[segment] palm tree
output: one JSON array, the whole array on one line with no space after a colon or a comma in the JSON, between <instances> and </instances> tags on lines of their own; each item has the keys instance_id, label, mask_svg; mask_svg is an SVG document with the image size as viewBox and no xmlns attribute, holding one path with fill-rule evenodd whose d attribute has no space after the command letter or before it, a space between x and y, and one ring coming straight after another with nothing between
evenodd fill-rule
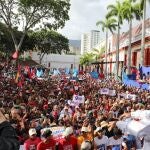
<instances>
[{"instance_id":1,"label":"palm tree","mask_svg":"<svg viewBox=\"0 0 150 150\"><path fill-rule=\"evenodd\" d=\"M108 31L110 30L112 34L115 29L116 31L116 25L117 27L116 21L117 20L111 17L108 18L106 17L105 21L99 21L95 24L98 26L101 25L103 33L105 30L106 32L106 38L105 53L105 64L106 62L105 67L105 74L107 77L107 53L108 39Z\"/></svg>"},{"instance_id":2,"label":"palm tree","mask_svg":"<svg viewBox=\"0 0 150 150\"><path fill-rule=\"evenodd\" d=\"M107 9L109 10L108 14L107 15L108 18L113 16L114 18L114 15L117 19L117 29L118 27L117 32L117 41L116 45L117 49L116 60L116 76L118 76L119 64L119 54L120 40L119 42L120 38L120 25L122 24L123 20L123 7L122 3L118 0L115 5L108 5Z\"/></svg>"},{"instance_id":3,"label":"palm tree","mask_svg":"<svg viewBox=\"0 0 150 150\"><path fill-rule=\"evenodd\" d=\"M92 53L84 53L80 58L80 64L82 65L89 66L90 63L94 61L94 58Z\"/></svg>"},{"instance_id":4,"label":"palm tree","mask_svg":"<svg viewBox=\"0 0 150 150\"><path fill-rule=\"evenodd\" d=\"M97 62L97 58L98 60L105 51L105 47L103 47L99 49L94 48L91 53L93 54L94 60L95 58Z\"/></svg>"},{"instance_id":5,"label":"palm tree","mask_svg":"<svg viewBox=\"0 0 150 150\"><path fill-rule=\"evenodd\" d=\"M131 48L132 38L132 21L135 15L136 19L138 19L139 20L141 16L140 5L139 3L134 4L133 1L135 0L124 0L123 5L124 6L123 9L123 15L124 19L126 19L128 21L129 25L129 44L128 48L127 61L127 74L130 74L131 58L131 54L132 46Z\"/></svg>"},{"instance_id":6,"label":"palm tree","mask_svg":"<svg viewBox=\"0 0 150 150\"><path fill-rule=\"evenodd\" d=\"M143 11L142 24L142 33L141 46L141 57L140 64L143 65L144 65L144 57L145 43L145 27L146 13L146 7L147 3L145 2L149 1L150 4L150 0L141 0L141 8Z\"/></svg>"}]
</instances>

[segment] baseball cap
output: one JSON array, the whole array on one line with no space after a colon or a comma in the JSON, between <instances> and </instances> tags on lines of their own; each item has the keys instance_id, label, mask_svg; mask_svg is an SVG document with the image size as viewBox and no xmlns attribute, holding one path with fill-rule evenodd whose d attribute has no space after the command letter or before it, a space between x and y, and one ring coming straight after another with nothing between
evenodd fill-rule
<instances>
[{"instance_id":1,"label":"baseball cap","mask_svg":"<svg viewBox=\"0 0 150 150\"><path fill-rule=\"evenodd\" d=\"M102 128L101 127L97 127L95 131L96 132L102 131Z\"/></svg>"},{"instance_id":2,"label":"baseball cap","mask_svg":"<svg viewBox=\"0 0 150 150\"><path fill-rule=\"evenodd\" d=\"M37 133L35 128L30 128L29 131L29 136L36 135Z\"/></svg>"},{"instance_id":3,"label":"baseball cap","mask_svg":"<svg viewBox=\"0 0 150 150\"><path fill-rule=\"evenodd\" d=\"M71 127L67 127L63 133L63 136L66 137L72 134L73 132L73 128Z\"/></svg>"},{"instance_id":4,"label":"baseball cap","mask_svg":"<svg viewBox=\"0 0 150 150\"><path fill-rule=\"evenodd\" d=\"M91 150L92 146L91 142L89 141L84 141L81 145L81 150Z\"/></svg>"}]
</instances>

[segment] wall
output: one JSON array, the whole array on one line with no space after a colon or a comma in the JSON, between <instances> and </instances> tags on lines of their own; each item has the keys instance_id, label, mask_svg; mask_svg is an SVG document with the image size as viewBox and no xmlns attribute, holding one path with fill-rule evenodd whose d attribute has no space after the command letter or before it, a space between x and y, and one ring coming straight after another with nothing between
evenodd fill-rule
<instances>
[{"instance_id":1,"label":"wall","mask_svg":"<svg viewBox=\"0 0 150 150\"><path fill-rule=\"evenodd\" d=\"M45 67L49 67L49 62L50 64L50 68L70 68L72 63L73 67L75 66L76 69L77 67L78 69L80 60L80 55L69 55L61 54L63 55L56 54L52 54L46 55L46 53L42 60L42 65L47 66ZM37 62L39 63L39 57L38 52L32 52L32 59Z\"/></svg>"}]
</instances>

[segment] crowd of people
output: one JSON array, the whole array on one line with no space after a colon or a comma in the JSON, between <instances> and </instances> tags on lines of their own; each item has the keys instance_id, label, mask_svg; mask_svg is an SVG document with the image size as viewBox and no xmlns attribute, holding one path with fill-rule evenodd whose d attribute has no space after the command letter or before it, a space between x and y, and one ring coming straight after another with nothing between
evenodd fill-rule
<instances>
[{"instance_id":1,"label":"crowd of people","mask_svg":"<svg viewBox=\"0 0 150 150\"><path fill-rule=\"evenodd\" d=\"M143 146L143 141L144 137L137 137L127 132L124 132L116 126L117 121L131 117L131 112L138 110L150 110L150 92L145 90L125 86L121 82L117 81L112 77L112 78L100 80L91 78L88 74L83 80L70 80L70 78L62 78L61 75L48 77L46 80L38 80L36 77L30 78L24 68L21 69L24 79L22 86L18 86L15 75L10 76L6 76L7 72L17 73L17 68L11 65L1 64L0 67L0 116L3 116L4 120L5 126L9 126L9 129L14 131L9 136L14 138L14 140L10 140L11 145L12 149L17 149L19 144L20 149L25 150L132 150L141 149ZM59 127L64 128L62 135L58 138L54 137L53 133L53 129ZM1 123L0 125L0 149L6 149L8 143L1 141ZM104 89L111 90L114 94L104 93L100 92ZM3 131L3 136L7 139L7 129L5 135ZM126 95L135 95L134 99ZM78 97L82 98L75 103L74 101L78 99ZM3 143L5 147L1 148L1 143Z\"/></svg>"}]
</instances>

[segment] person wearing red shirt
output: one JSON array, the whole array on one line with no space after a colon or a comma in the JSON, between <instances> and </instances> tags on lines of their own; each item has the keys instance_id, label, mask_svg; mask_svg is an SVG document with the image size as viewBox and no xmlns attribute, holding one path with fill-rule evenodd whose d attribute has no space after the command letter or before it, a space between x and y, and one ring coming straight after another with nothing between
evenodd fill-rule
<instances>
[{"instance_id":1,"label":"person wearing red shirt","mask_svg":"<svg viewBox=\"0 0 150 150\"><path fill-rule=\"evenodd\" d=\"M76 137L73 136L72 133L73 135L73 131L72 127L67 127L64 132L63 135L64 139L63 137L59 142L59 150L77 150L77 141Z\"/></svg>"},{"instance_id":2,"label":"person wearing red shirt","mask_svg":"<svg viewBox=\"0 0 150 150\"><path fill-rule=\"evenodd\" d=\"M42 135L43 141L40 142L37 146L37 150L56 150L57 148L57 144L56 140L53 139L52 135L52 131L49 129L43 129L43 131L41 135Z\"/></svg>"},{"instance_id":3,"label":"person wearing red shirt","mask_svg":"<svg viewBox=\"0 0 150 150\"><path fill-rule=\"evenodd\" d=\"M25 150L36 150L37 146L41 141L42 140L38 137L36 137L37 134L35 128L31 128L30 130L29 128L29 139L26 140L24 144L24 146Z\"/></svg>"}]
</instances>

